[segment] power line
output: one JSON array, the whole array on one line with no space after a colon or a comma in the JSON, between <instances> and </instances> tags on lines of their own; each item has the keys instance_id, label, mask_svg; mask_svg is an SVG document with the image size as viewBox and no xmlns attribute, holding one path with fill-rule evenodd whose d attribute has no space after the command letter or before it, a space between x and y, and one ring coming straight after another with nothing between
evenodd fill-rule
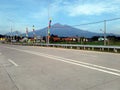
<instances>
[{"instance_id":1,"label":"power line","mask_svg":"<svg viewBox=\"0 0 120 90\"><path fill-rule=\"evenodd\" d=\"M110 21L119 20L120 18L112 18L114 19L110 19L99 21L87 23L76 25L69 25L73 27L77 26L81 26L94 24L103 23L104 21L109 22ZM64 28L64 26L60 27L51 27L54 28Z\"/></svg>"},{"instance_id":2,"label":"power line","mask_svg":"<svg viewBox=\"0 0 120 90\"><path fill-rule=\"evenodd\" d=\"M85 23L85 24L73 25L71 26L78 26L87 25L100 23L105 22L103 21L97 21L97 22Z\"/></svg>"},{"instance_id":3,"label":"power line","mask_svg":"<svg viewBox=\"0 0 120 90\"><path fill-rule=\"evenodd\" d=\"M120 18L112 18L114 19L109 19L105 21L110 21L119 20Z\"/></svg>"},{"instance_id":4,"label":"power line","mask_svg":"<svg viewBox=\"0 0 120 90\"><path fill-rule=\"evenodd\" d=\"M96 24L101 23L105 21L110 21L119 20L120 18L112 18L114 19L109 19L100 21L87 23L84 24L74 25L71 26L78 26L85 25Z\"/></svg>"}]
</instances>

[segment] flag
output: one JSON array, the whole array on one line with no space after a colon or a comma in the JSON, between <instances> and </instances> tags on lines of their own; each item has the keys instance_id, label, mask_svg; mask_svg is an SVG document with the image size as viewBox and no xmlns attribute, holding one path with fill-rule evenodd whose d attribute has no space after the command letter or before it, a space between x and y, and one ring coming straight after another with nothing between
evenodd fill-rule
<instances>
[{"instance_id":1,"label":"flag","mask_svg":"<svg viewBox=\"0 0 120 90\"><path fill-rule=\"evenodd\" d=\"M48 35L50 35L50 28L48 28Z\"/></svg>"},{"instance_id":2,"label":"flag","mask_svg":"<svg viewBox=\"0 0 120 90\"><path fill-rule=\"evenodd\" d=\"M52 20L50 18L48 28L48 36L50 36L50 32L51 24Z\"/></svg>"},{"instance_id":3,"label":"flag","mask_svg":"<svg viewBox=\"0 0 120 90\"><path fill-rule=\"evenodd\" d=\"M51 24L52 20L50 19L48 28L51 28Z\"/></svg>"},{"instance_id":4,"label":"flag","mask_svg":"<svg viewBox=\"0 0 120 90\"><path fill-rule=\"evenodd\" d=\"M33 35L35 35L35 29L33 24Z\"/></svg>"},{"instance_id":5,"label":"flag","mask_svg":"<svg viewBox=\"0 0 120 90\"><path fill-rule=\"evenodd\" d=\"M28 28L26 28L26 37L28 37Z\"/></svg>"}]
</instances>

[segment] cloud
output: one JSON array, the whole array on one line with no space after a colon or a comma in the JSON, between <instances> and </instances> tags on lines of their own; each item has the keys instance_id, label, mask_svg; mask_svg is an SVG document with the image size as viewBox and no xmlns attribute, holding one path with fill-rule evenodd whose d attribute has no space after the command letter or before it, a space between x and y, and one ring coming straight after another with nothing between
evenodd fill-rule
<instances>
[{"instance_id":1,"label":"cloud","mask_svg":"<svg viewBox=\"0 0 120 90\"><path fill-rule=\"evenodd\" d=\"M99 1L101 0L93 0L91 3L91 0L85 0L87 1L82 0L78 0L72 1L71 2L68 0L55 0L53 4L52 2L52 8L55 10L52 12L66 12L69 16L73 16L88 15L99 15L107 13L114 13L118 11L119 11L120 5L119 7L120 1L120 0L112 0L114 1L110 0L106 0L102 1L103 0Z\"/></svg>"},{"instance_id":2,"label":"cloud","mask_svg":"<svg viewBox=\"0 0 120 90\"><path fill-rule=\"evenodd\" d=\"M53 22L56 21L60 22L60 21L64 20L63 21L69 24L72 23L69 21L75 21L73 22L80 23L76 21L82 20L81 21L82 24L83 19L86 20L84 19L88 20L85 22L90 22L91 19L91 21L94 20L90 17L90 19L89 20L87 16L90 16L94 17L95 20L99 19L93 16L98 15L101 19L107 17L106 14L111 16L108 16L109 18L114 17L119 17L120 15L120 0L14 0L10 2L8 1L10 0L2 0L0 4L0 18L2 22L0 24L1 25L5 26L9 25L10 21L6 20L2 20L5 18L12 18L10 17L14 18L12 19L15 23L16 24L16 28L23 28L21 27L30 25L35 24L39 26L40 24L40 28L44 26L47 26L48 22L48 3L49 5L49 9L50 11L49 16L53 18ZM4 28L3 26L2 28Z\"/></svg>"},{"instance_id":3,"label":"cloud","mask_svg":"<svg viewBox=\"0 0 120 90\"><path fill-rule=\"evenodd\" d=\"M116 12L116 9L118 11L119 10L119 6L114 4L112 6L112 3L107 4L106 2L101 2L103 3L99 2L101 3L94 3L80 4L79 3L67 6L66 5L66 9L64 9L68 12L69 16L73 16L86 15L100 15L104 13L111 13Z\"/></svg>"},{"instance_id":4,"label":"cloud","mask_svg":"<svg viewBox=\"0 0 120 90\"><path fill-rule=\"evenodd\" d=\"M61 12L62 8L61 3L63 0L56 0L53 2L49 3L49 4L48 6L48 1L46 5L47 6L43 6L38 10L33 13L31 13L30 17L31 15L31 19L32 18L44 20L48 19L47 20L49 19L47 18L51 18L55 16L60 12Z\"/></svg>"},{"instance_id":5,"label":"cloud","mask_svg":"<svg viewBox=\"0 0 120 90\"><path fill-rule=\"evenodd\" d=\"M84 15L89 15L100 14L106 10L102 8L104 7L98 7L98 5L93 5L95 6L88 4L90 5L77 6L76 5L73 9L73 7L69 7L68 11L70 16Z\"/></svg>"},{"instance_id":6,"label":"cloud","mask_svg":"<svg viewBox=\"0 0 120 90\"><path fill-rule=\"evenodd\" d=\"M47 10L46 9L42 9L44 10L37 11L33 13L30 14L32 15L29 15L33 18L38 19L44 19L47 15Z\"/></svg>"}]
</instances>

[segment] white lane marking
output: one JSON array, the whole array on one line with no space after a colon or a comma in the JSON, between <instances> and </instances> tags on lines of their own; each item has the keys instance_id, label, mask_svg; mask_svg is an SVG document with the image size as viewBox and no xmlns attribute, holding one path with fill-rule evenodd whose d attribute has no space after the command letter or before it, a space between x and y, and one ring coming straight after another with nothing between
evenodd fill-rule
<instances>
[{"instance_id":1,"label":"white lane marking","mask_svg":"<svg viewBox=\"0 0 120 90\"><path fill-rule=\"evenodd\" d=\"M7 48L14 49L15 50L24 52L29 53L35 55L41 56L56 60L61 61L72 64L77 65L91 69L99 71L110 74L118 76L120 76L120 72L119 74L120 70L109 68L97 65L83 62L78 61L74 60L61 57L47 54L37 52L25 50L22 50L14 48L7 47Z\"/></svg>"},{"instance_id":2,"label":"white lane marking","mask_svg":"<svg viewBox=\"0 0 120 90\"><path fill-rule=\"evenodd\" d=\"M19 65L17 64L13 61L14 60L9 59L7 60L13 64L13 65L17 67Z\"/></svg>"},{"instance_id":3,"label":"white lane marking","mask_svg":"<svg viewBox=\"0 0 120 90\"><path fill-rule=\"evenodd\" d=\"M84 62L74 60L61 57L55 56L54 57L55 57L67 60L78 63L86 65L93 66L99 68L108 70L118 72L120 72L120 70L110 68L106 67L93 64ZM49 55L52 56L53 57L53 55ZM46 53L45 55L47 55Z\"/></svg>"},{"instance_id":4,"label":"white lane marking","mask_svg":"<svg viewBox=\"0 0 120 90\"><path fill-rule=\"evenodd\" d=\"M1 55L2 55L1 51L0 54Z\"/></svg>"},{"instance_id":5,"label":"white lane marking","mask_svg":"<svg viewBox=\"0 0 120 90\"><path fill-rule=\"evenodd\" d=\"M37 52L29 51L25 50L24 52L30 53L36 55L41 55L45 56L54 57L56 58L65 60L77 63L86 65L94 67L108 70L116 72L120 72L120 70L106 67L101 66L89 63L87 63L79 61L74 60L61 57L47 54Z\"/></svg>"}]
</instances>

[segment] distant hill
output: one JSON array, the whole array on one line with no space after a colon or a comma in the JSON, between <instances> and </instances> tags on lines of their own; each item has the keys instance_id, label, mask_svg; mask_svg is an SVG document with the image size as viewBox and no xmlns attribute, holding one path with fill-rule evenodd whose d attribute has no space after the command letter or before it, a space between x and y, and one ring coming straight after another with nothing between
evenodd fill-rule
<instances>
[{"instance_id":1,"label":"distant hill","mask_svg":"<svg viewBox=\"0 0 120 90\"><path fill-rule=\"evenodd\" d=\"M63 25L59 23L55 23L57 24L52 25L50 30L50 34L58 35L60 37L72 37L76 36L81 37L85 37L90 38L94 36L103 36L103 34L99 33L90 32L90 31L83 30L76 28L73 27L68 25ZM45 28L37 30L35 30L36 35L39 36L46 36L47 34L47 27L45 27ZM14 34L12 35L17 35L15 34L20 35L21 33L17 31L16 31L12 33ZM33 37L33 32L32 31L28 33L28 36ZM110 33L106 35L111 35L112 37L112 35L116 36L120 36L120 35L117 35ZM21 35L23 35L23 36L27 35L25 33ZM9 35L11 35L11 33L6 34Z\"/></svg>"},{"instance_id":2,"label":"distant hill","mask_svg":"<svg viewBox=\"0 0 120 90\"><path fill-rule=\"evenodd\" d=\"M52 26L50 30L50 34L58 35L58 36L62 37L66 37L79 36L90 37L98 35L101 35L98 33L91 32L83 30L82 30L75 28L72 27L67 25L64 25L57 23L53 25ZM47 32L47 27L39 30L35 30L36 35L39 36L46 36ZM28 34L29 36L33 36L33 32L29 32Z\"/></svg>"},{"instance_id":3,"label":"distant hill","mask_svg":"<svg viewBox=\"0 0 120 90\"><path fill-rule=\"evenodd\" d=\"M0 34L0 38L4 37L4 35Z\"/></svg>"},{"instance_id":4,"label":"distant hill","mask_svg":"<svg viewBox=\"0 0 120 90\"><path fill-rule=\"evenodd\" d=\"M15 36L15 35L20 36L22 33L18 31L16 31L12 32L12 35ZM7 33L5 35L11 36L11 32Z\"/></svg>"}]
</instances>

